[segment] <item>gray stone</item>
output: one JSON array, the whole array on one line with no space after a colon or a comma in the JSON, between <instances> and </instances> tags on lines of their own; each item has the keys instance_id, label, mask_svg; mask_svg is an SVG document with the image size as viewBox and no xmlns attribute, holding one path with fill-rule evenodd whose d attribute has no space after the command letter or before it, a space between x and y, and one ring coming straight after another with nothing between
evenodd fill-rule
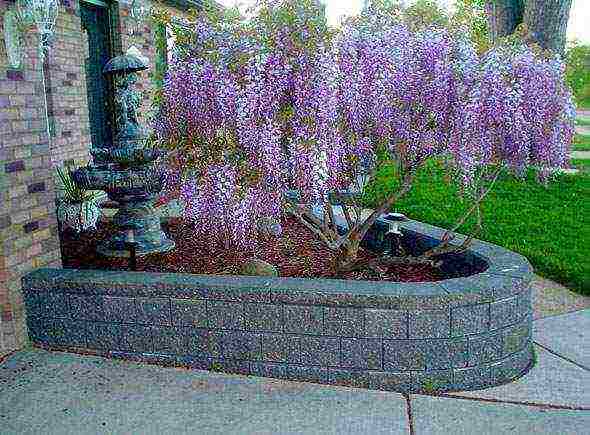
<instances>
[{"instance_id":1,"label":"gray stone","mask_svg":"<svg viewBox=\"0 0 590 435\"><path fill-rule=\"evenodd\" d=\"M319 337L302 336L300 343L301 363L307 365L336 366L340 365L340 346L339 339L335 338Z\"/></svg>"},{"instance_id":2,"label":"gray stone","mask_svg":"<svg viewBox=\"0 0 590 435\"><path fill-rule=\"evenodd\" d=\"M170 299L166 298L137 298L136 301L138 312L137 322L147 325L171 325Z\"/></svg>"},{"instance_id":3,"label":"gray stone","mask_svg":"<svg viewBox=\"0 0 590 435\"><path fill-rule=\"evenodd\" d=\"M208 315L208 320L210 328L235 329L243 329L243 305L237 302L207 301Z\"/></svg>"},{"instance_id":4,"label":"gray stone","mask_svg":"<svg viewBox=\"0 0 590 435\"><path fill-rule=\"evenodd\" d=\"M260 360L262 351L261 342L261 335L253 333L232 331L224 331L222 334L222 356L227 359L250 360Z\"/></svg>"},{"instance_id":5,"label":"gray stone","mask_svg":"<svg viewBox=\"0 0 590 435\"><path fill-rule=\"evenodd\" d=\"M532 320L525 320L524 322L508 327L502 330L503 338L503 354L509 354L517 352L525 348L531 341Z\"/></svg>"},{"instance_id":6,"label":"gray stone","mask_svg":"<svg viewBox=\"0 0 590 435\"><path fill-rule=\"evenodd\" d=\"M244 329L255 331L274 331L278 332L282 331L283 325L283 306L267 304L256 304L246 303L244 306Z\"/></svg>"},{"instance_id":7,"label":"gray stone","mask_svg":"<svg viewBox=\"0 0 590 435\"><path fill-rule=\"evenodd\" d=\"M490 304L490 314L491 318L490 329L493 330L499 329L516 323L519 319L519 311L516 296L508 299L503 300Z\"/></svg>"},{"instance_id":8,"label":"gray stone","mask_svg":"<svg viewBox=\"0 0 590 435\"><path fill-rule=\"evenodd\" d=\"M382 345L381 340L373 339L341 338L341 367L379 370L383 369Z\"/></svg>"},{"instance_id":9,"label":"gray stone","mask_svg":"<svg viewBox=\"0 0 590 435\"><path fill-rule=\"evenodd\" d=\"M172 321L174 325L179 326L207 327L207 321L206 300L199 300L171 299L171 307Z\"/></svg>"},{"instance_id":10,"label":"gray stone","mask_svg":"<svg viewBox=\"0 0 590 435\"><path fill-rule=\"evenodd\" d=\"M463 306L452 308L451 315L451 336L464 336L470 334L476 334L484 332L489 329L490 319L490 308L489 304L480 304L476 305Z\"/></svg>"},{"instance_id":11,"label":"gray stone","mask_svg":"<svg viewBox=\"0 0 590 435\"><path fill-rule=\"evenodd\" d=\"M385 371L394 372L399 372L415 370L425 370L426 366L426 360L420 340L383 340L383 366Z\"/></svg>"},{"instance_id":12,"label":"gray stone","mask_svg":"<svg viewBox=\"0 0 590 435\"><path fill-rule=\"evenodd\" d=\"M137 353L150 352L154 352L154 345L152 337L152 327L141 325L124 325L121 327L120 344L117 348L126 351Z\"/></svg>"},{"instance_id":13,"label":"gray stone","mask_svg":"<svg viewBox=\"0 0 590 435\"><path fill-rule=\"evenodd\" d=\"M108 350L113 349L115 350L120 349L120 342L122 330L120 325L110 323L92 322L86 322L87 339L88 345L90 349Z\"/></svg>"},{"instance_id":14,"label":"gray stone","mask_svg":"<svg viewBox=\"0 0 590 435\"><path fill-rule=\"evenodd\" d=\"M290 343L289 336L281 334L262 334L262 360L265 361L284 362L288 361L289 347ZM299 354L299 349L297 349L297 354Z\"/></svg>"},{"instance_id":15,"label":"gray stone","mask_svg":"<svg viewBox=\"0 0 590 435\"><path fill-rule=\"evenodd\" d=\"M88 296L70 295L69 299L70 307L70 315L73 319L97 321L106 321L103 298L102 296Z\"/></svg>"},{"instance_id":16,"label":"gray stone","mask_svg":"<svg viewBox=\"0 0 590 435\"><path fill-rule=\"evenodd\" d=\"M444 310L424 310L420 311L411 311L409 314L409 339L438 338L446 338L450 337L450 315L449 311Z\"/></svg>"},{"instance_id":17,"label":"gray stone","mask_svg":"<svg viewBox=\"0 0 590 435\"><path fill-rule=\"evenodd\" d=\"M221 357L221 350L222 344L221 337L221 333L214 333L206 329L188 328L181 328L179 333L184 352L186 354L201 357Z\"/></svg>"},{"instance_id":18,"label":"gray stone","mask_svg":"<svg viewBox=\"0 0 590 435\"><path fill-rule=\"evenodd\" d=\"M102 297L104 316L104 320L110 321L128 323L136 323L139 317L138 308L135 299L131 298L126 298L105 296Z\"/></svg>"},{"instance_id":19,"label":"gray stone","mask_svg":"<svg viewBox=\"0 0 590 435\"><path fill-rule=\"evenodd\" d=\"M286 305L284 308L284 332L297 333L313 334L320 335L323 331L323 307L293 306Z\"/></svg>"},{"instance_id":20,"label":"gray stone","mask_svg":"<svg viewBox=\"0 0 590 435\"><path fill-rule=\"evenodd\" d=\"M403 311L368 309L367 309L365 310L365 333L366 337L384 338L391 339L403 339L408 338L408 311Z\"/></svg>"},{"instance_id":21,"label":"gray stone","mask_svg":"<svg viewBox=\"0 0 590 435\"><path fill-rule=\"evenodd\" d=\"M151 327L151 333L153 344L153 348L154 352L172 355L179 355L183 354L184 347L180 329L176 327L161 326Z\"/></svg>"},{"instance_id":22,"label":"gray stone","mask_svg":"<svg viewBox=\"0 0 590 435\"><path fill-rule=\"evenodd\" d=\"M364 311L360 309L346 308L324 308L324 331L327 335L351 337L364 337Z\"/></svg>"},{"instance_id":23,"label":"gray stone","mask_svg":"<svg viewBox=\"0 0 590 435\"><path fill-rule=\"evenodd\" d=\"M448 339L432 340L418 344L424 357L425 365L425 370L438 370L456 368L462 368L467 366L469 361L468 344L468 340L460 337L455 339Z\"/></svg>"},{"instance_id":24,"label":"gray stone","mask_svg":"<svg viewBox=\"0 0 590 435\"><path fill-rule=\"evenodd\" d=\"M493 334L489 335L469 337L469 366L480 365L490 363L497 360L503 356L504 346L503 335L501 331L498 331Z\"/></svg>"}]
</instances>

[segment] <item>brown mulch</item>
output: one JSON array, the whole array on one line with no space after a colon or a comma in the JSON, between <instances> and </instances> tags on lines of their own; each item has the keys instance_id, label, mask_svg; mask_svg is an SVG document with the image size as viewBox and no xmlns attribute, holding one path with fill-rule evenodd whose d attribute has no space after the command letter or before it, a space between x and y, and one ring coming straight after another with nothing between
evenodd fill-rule
<instances>
[{"instance_id":1,"label":"brown mulch","mask_svg":"<svg viewBox=\"0 0 590 435\"><path fill-rule=\"evenodd\" d=\"M264 238L255 253L237 249L228 250L212 246L208 240L201 240L195 236L190 224L181 218L171 219L166 232L176 244L176 248L170 252L151 254L137 258L137 271L206 274L226 274L239 275L241 266L253 256L276 266L281 277L314 278L331 278L365 280L381 280L373 271L348 272L337 278L334 272L334 253L330 250L309 230L292 217L288 217L283 222L283 236L279 238L270 237ZM62 235L63 268L110 270L128 270L128 260L124 258L106 258L96 252L97 243L114 233L114 224L102 219L97 225L97 230L85 232L78 235L66 230ZM437 281L445 278L441 272L427 265L397 265L389 268L384 275L384 280L398 282L414 282ZM374 254L362 249L359 256L362 259L374 258Z\"/></svg>"}]
</instances>

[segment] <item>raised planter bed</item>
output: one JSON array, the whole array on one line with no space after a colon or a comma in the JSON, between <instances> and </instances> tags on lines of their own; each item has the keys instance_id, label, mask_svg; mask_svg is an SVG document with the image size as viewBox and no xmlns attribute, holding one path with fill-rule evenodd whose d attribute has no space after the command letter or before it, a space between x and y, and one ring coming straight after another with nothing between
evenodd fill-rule
<instances>
[{"instance_id":1,"label":"raised planter bed","mask_svg":"<svg viewBox=\"0 0 590 435\"><path fill-rule=\"evenodd\" d=\"M446 262L449 276L458 276L433 283L401 283L323 279L280 278L76 270L38 269L22 278L30 339L36 345L56 349L207 370L405 392L462 391L500 385L523 375L531 368L533 359L531 290L532 268L524 257L494 245L476 241L468 252ZM403 230L419 250L436 243L444 230L412 221L402 223ZM378 249L388 222L379 219L364 243ZM460 277L468 268L472 276Z\"/></svg>"}]
</instances>

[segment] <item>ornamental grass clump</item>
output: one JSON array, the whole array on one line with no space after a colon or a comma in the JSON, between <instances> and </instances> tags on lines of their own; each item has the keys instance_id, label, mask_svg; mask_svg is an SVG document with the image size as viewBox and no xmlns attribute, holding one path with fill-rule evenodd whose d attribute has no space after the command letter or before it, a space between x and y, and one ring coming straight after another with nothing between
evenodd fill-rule
<instances>
[{"instance_id":1,"label":"ornamental grass clump","mask_svg":"<svg viewBox=\"0 0 590 435\"><path fill-rule=\"evenodd\" d=\"M439 265L441 254L465 250L482 225L481 204L504 168L519 174L529 165L539 168L539 179L547 180L552 167L566 167L568 147L572 137L574 108L561 61L522 43L510 39L479 57L471 41L446 28L407 28L400 5L382 1L372 2L359 16L348 19L337 32L327 28L322 4L315 0L260 1L256 15L249 20L216 12L195 14L192 29L179 31L177 47L164 82L157 130L158 138L170 148L183 175L169 178L180 190L198 234L228 246L256 246L259 220L279 219L288 211L336 253L335 272L371 269L380 275L388 265L403 263ZM401 249L384 257L362 261L358 259L360 244L371 225L411 189L418 170L433 157L447 164L449 178L459 185L472 206L443 237L440 246L412 256ZM361 217L363 191L384 159L395 162L396 189L366 219ZM475 231L459 246L451 245L455 231L469 219L476 219ZM344 234L336 230L334 206L340 206L348 227Z\"/></svg>"}]
</instances>

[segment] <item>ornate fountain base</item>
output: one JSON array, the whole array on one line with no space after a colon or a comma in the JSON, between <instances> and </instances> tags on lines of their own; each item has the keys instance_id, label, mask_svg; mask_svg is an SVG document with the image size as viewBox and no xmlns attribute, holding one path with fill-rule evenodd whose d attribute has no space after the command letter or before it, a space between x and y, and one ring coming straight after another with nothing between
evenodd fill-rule
<instances>
[{"instance_id":1,"label":"ornate fountain base","mask_svg":"<svg viewBox=\"0 0 590 435\"><path fill-rule=\"evenodd\" d=\"M113 218L113 222L117 227L116 233L108 240L99 244L96 249L100 254L109 257L129 257L129 252L125 244L128 240L128 230L133 229L134 240L137 244L136 253L137 256L142 256L153 253L164 252L174 249L175 245L174 241L170 240L164 232L161 227L160 217L154 214L151 208L151 201L144 203L122 203L120 208Z\"/></svg>"}]
</instances>

